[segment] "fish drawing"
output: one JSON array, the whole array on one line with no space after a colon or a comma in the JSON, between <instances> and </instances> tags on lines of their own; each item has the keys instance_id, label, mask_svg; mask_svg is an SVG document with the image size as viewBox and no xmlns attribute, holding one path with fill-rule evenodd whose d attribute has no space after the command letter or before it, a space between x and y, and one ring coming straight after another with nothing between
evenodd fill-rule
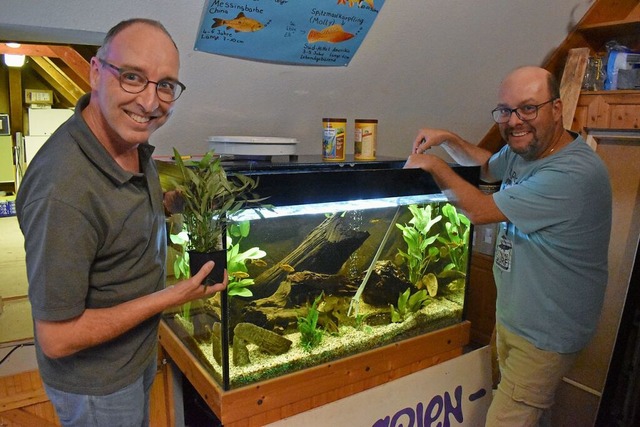
<instances>
[{"instance_id":1,"label":"fish drawing","mask_svg":"<svg viewBox=\"0 0 640 427\"><path fill-rule=\"evenodd\" d=\"M363 1L363 0L348 0L349 4L349 7L352 7L357 3L360 8ZM374 9L374 0L364 0L370 7L372 9ZM343 4L347 4L347 0L338 0L337 3L338 5Z\"/></svg>"},{"instance_id":2,"label":"fish drawing","mask_svg":"<svg viewBox=\"0 0 640 427\"><path fill-rule=\"evenodd\" d=\"M308 43L324 42L333 43L339 43L350 39L354 37L354 34L349 33L343 30L342 26L339 24L335 24L319 31L314 29L310 30L307 36Z\"/></svg>"},{"instance_id":3,"label":"fish drawing","mask_svg":"<svg viewBox=\"0 0 640 427\"><path fill-rule=\"evenodd\" d=\"M253 32L261 30L264 26L262 23L254 19L246 17L242 11L234 19L228 20L218 18L214 18L214 23L210 28L214 28L222 26L226 26L226 30L234 29L236 33L239 32Z\"/></svg>"}]
</instances>

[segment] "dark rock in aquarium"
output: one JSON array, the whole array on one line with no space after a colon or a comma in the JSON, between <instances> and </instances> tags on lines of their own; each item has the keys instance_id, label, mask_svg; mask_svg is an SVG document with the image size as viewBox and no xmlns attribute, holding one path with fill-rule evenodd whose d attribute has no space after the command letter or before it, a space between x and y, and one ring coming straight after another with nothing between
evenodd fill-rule
<instances>
[{"instance_id":1,"label":"dark rock in aquarium","mask_svg":"<svg viewBox=\"0 0 640 427\"><path fill-rule=\"evenodd\" d=\"M256 345L262 350L268 353L275 355L283 354L290 350L292 342L288 339L281 336L274 332L265 329L250 323L239 323L234 329L233 349L234 351L234 363L238 366L243 366L250 363L249 353L246 347L249 343Z\"/></svg>"}]
</instances>

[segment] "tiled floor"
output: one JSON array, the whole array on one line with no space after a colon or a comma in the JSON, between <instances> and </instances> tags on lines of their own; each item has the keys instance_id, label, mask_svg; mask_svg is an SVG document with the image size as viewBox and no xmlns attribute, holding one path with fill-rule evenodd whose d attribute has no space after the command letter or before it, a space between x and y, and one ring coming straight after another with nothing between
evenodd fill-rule
<instances>
[{"instance_id":1,"label":"tiled floor","mask_svg":"<svg viewBox=\"0 0 640 427\"><path fill-rule=\"evenodd\" d=\"M0 222L0 299L0 343L25 340L33 337L33 326L30 311L30 305L27 298L27 282L25 265L24 242L16 217L1 217Z\"/></svg>"}]
</instances>

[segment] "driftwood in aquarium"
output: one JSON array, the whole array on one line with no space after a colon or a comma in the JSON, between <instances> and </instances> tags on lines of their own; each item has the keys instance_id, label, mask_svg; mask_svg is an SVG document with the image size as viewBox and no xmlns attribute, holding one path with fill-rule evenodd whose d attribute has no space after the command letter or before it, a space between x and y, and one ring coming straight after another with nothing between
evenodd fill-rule
<instances>
[{"instance_id":1,"label":"driftwood in aquarium","mask_svg":"<svg viewBox=\"0 0 640 427\"><path fill-rule=\"evenodd\" d=\"M306 271L290 273L271 296L253 301L244 308L244 319L249 322L255 323L269 329L287 330L296 327L298 317L306 316L309 305L322 293L327 297L345 298L345 308L348 307L348 299L352 297L364 277L365 271L354 278L350 278L340 275L324 274ZM369 282L362 296L365 303L387 310L390 304L397 305L399 295L412 285L406 281L404 274L390 261L378 261L375 265L374 270L369 278ZM333 317L340 320L341 314L333 313Z\"/></svg>"},{"instance_id":2,"label":"driftwood in aquarium","mask_svg":"<svg viewBox=\"0 0 640 427\"><path fill-rule=\"evenodd\" d=\"M243 317L245 321L260 325L271 330L286 330L291 328L291 326L297 324L297 318L306 315L307 311L307 307L294 307L289 302L289 295L291 291L291 282L283 281L279 287L271 296L253 301L244 308L244 313Z\"/></svg>"},{"instance_id":3,"label":"driftwood in aquarium","mask_svg":"<svg viewBox=\"0 0 640 427\"><path fill-rule=\"evenodd\" d=\"M362 244L371 235L366 231L356 231L351 228L348 220L337 214L328 218L315 228L300 245L278 263L255 278L255 283L251 288L255 298L265 298L275 293L281 281L285 279L287 275L295 271L311 271L324 274L334 274L338 272L344 263Z\"/></svg>"}]
</instances>

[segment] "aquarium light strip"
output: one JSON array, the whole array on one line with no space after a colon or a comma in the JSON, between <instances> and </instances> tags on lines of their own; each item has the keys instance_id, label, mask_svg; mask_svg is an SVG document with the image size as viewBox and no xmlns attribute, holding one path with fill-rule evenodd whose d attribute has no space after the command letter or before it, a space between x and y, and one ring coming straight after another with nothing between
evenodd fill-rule
<instances>
[{"instance_id":1,"label":"aquarium light strip","mask_svg":"<svg viewBox=\"0 0 640 427\"><path fill-rule=\"evenodd\" d=\"M247 209L236 214L231 219L235 221L254 220L262 218L271 218L300 215L330 214L349 211L361 211L374 209L393 208L406 205L432 203L446 202L447 198L442 193L438 194L369 199L365 199L311 204L272 207L271 209Z\"/></svg>"}]
</instances>

